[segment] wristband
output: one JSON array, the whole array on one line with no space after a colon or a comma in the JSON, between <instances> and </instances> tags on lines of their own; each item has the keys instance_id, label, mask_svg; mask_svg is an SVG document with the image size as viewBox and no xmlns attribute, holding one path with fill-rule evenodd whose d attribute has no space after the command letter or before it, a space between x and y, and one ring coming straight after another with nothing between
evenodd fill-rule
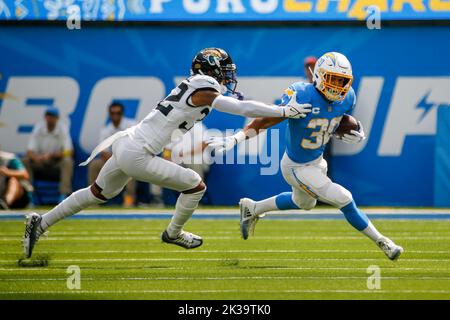
<instances>
[{"instance_id":1,"label":"wristband","mask_svg":"<svg viewBox=\"0 0 450 320\"><path fill-rule=\"evenodd\" d=\"M238 133L233 136L236 141L236 144L238 144L246 139L246 135L245 135L244 131L239 131Z\"/></svg>"}]
</instances>

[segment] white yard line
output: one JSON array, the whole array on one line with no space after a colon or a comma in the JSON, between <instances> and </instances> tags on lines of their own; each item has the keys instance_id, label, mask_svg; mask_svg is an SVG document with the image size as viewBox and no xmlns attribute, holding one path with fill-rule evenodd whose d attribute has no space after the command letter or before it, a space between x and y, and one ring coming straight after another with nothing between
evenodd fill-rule
<instances>
[{"instance_id":1,"label":"white yard line","mask_svg":"<svg viewBox=\"0 0 450 320\"><path fill-rule=\"evenodd\" d=\"M133 236L134 235L138 235L148 236L155 233L159 235L162 232L161 229L154 229L156 230L134 231L86 231L61 232L56 232L50 231L52 236L58 237L65 236L69 237L74 236L79 236L90 235L94 236L99 235L110 235L112 236L117 235L121 236L122 235L126 236L129 235ZM239 231L235 230L223 230L215 231L210 234L222 234L226 235L231 234L239 234ZM19 232L4 232L0 231L0 235L4 237L17 237ZM435 233L438 234L440 233Z\"/></svg>"},{"instance_id":2,"label":"white yard line","mask_svg":"<svg viewBox=\"0 0 450 320\"><path fill-rule=\"evenodd\" d=\"M76 215L109 215L113 214L128 215L147 215L152 214L156 215L167 214L173 214L174 208L125 209L112 209L108 208L103 210L93 209L84 210ZM362 207L362 211L371 214L404 214L424 214L428 213L437 214L450 214L450 208L392 208L374 207L368 208ZM306 214L310 215L319 214L342 214L338 209L332 208L317 208L308 211L302 210L295 210L275 211L268 213L271 215L285 215ZM234 208L225 208L221 209L213 208L200 208L195 210L195 215L239 215L239 210L237 206ZM21 216L26 213L23 211L19 211L10 210L1 212L4 214ZM40 213L44 213L47 211L37 209L36 212ZM28 213L33 210L27 210Z\"/></svg>"},{"instance_id":3,"label":"white yard line","mask_svg":"<svg viewBox=\"0 0 450 320\"><path fill-rule=\"evenodd\" d=\"M228 253L259 253L263 254L270 253L277 253L281 254L288 253L294 253L298 254L307 253L379 253L381 250L343 250L335 249L337 250L327 249L307 249L303 250L299 249L300 250L194 250L189 252L189 254L202 253L219 253L223 254ZM51 254L175 254L186 253L186 250L167 251L163 250L85 250L81 251L63 250L51 250ZM421 250L407 250L407 253L432 254L450 254L450 250L429 251ZM6 251L2 254L12 254L17 255L17 251Z\"/></svg>"},{"instance_id":4,"label":"white yard line","mask_svg":"<svg viewBox=\"0 0 450 320\"><path fill-rule=\"evenodd\" d=\"M81 259L58 259L52 260L52 263L61 263L84 262L140 262L163 261L219 261L228 262L236 260L241 261L317 261L315 262L324 261L379 261L381 258L235 258L197 258L187 257L185 258L99 258L91 259L93 258ZM415 259L403 258L402 261L407 262L450 262L450 259L430 259L426 258L420 259ZM14 262L11 260L0 260L0 263L9 263Z\"/></svg>"},{"instance_id":5,"label":"white yard line","mask_svg":"<svg viewBox=\"0 0 450 320\"><path fill-rule=\"evenodd\" d=\"M67 237L69 238L73 236L100 236L104 235L111 236L129 236L138 235L148 236L156 233L158 237L161 232L161 229L157 229L137 231L116 230L114 231L76 231L76 229L72 229L75 231L50 231L50 236L55 237ZM409 237L413 234L416 236L430 236L441 235L449 230L443 230L439 232L434 231L426 232L418 232L414 231L408 232L395 233L396 237ZM211 236L224 234L225 235L234 235L238 236L239 232L236 227L232 230L220 230L212 232L203 232L202 235L205 236ZM0 231L0 235L5 238L9 238L10 237L15 238L23 236L16 231L6 232ZM317 237L317 233L313 232L297 232L303 237ZM349 233L344 231L345 232L332 232L335 234L343 233L344 235ZM292 229L286 229L293 233ZM281 231L279 228L277 231Z\"/></svg>"},{"instance_id":6,"label":"white yard line","mask_svg":"<svg viewBox=\"0 0 450 320\"><path fill-rule=\"evenodd\" d=\"M323 270L346 271L350 271L361 270L366 271L368 267L286 267L282 266L278 267L272 266L258 266L254 267L243 267L247 269L281 270ZM429 269L422 267L382 267L388 270L395 271L411 271L434 272L450 272L450 268L435 268ZM38 271L40 273L48 271L49 272L55 272L55 270L60 269L65 271L67 267L60 268L38 267L40 268L33 267L29 268L23 267L17 267L15 268L0 268L0 271L13 271L17 272L26 271L31 271L35 273ZM142 267L130 266L127 270L139 270L143 269L150 270L191 270L191 268L184 267L180 266L169 267L163 266ZM83 267L83 270L126 270L124 268L118 269L113 267L109 268L103 268ZM209 270L211 269L210 265L203 268L196 266L196 270L201 270L205 269Z\"/></svg>"},{"instance_id":7,"label":"white yard line","mask_svg":"<svg viewBox=\"0 0 450 320\"><path fill-rule=\"evenodd\" d=\"M326 249L284 250L283 249L277 250L268 250L195 250L189 251L189 254L198 253L281 253L279 254L288 253L373 253L380 252L380 250L352 250ZM92 254L90 253L99 254L113 254L118 253L125 254L129 254L133 253L138 254L157 253L166 254L175 254L186 253L186 250L169 251L163 250L86 250L82 251L62 250L51 250L51 254ZM408 253L433 254L450 254L450 250L432 250L428 251L424 250L407 250ZM2 254L12 254L17 255L17 251L3 251Z\"/></svg>"},{"instance_id":8,"label":"white yard line","mask_svg":"<svg viewBox=\"0 0 450 320\"><path fill-rule=\"evenodd\" d=\"M50 290L42 291L6 291L0 292L0 295L25 294L27 295L32 294L96 294L121 294L119 295L137 293L157 293L161 294L186 293L237 293L235 294L244 293L321 293L368 293L372 294L387 293L403 293L408 294L425 293L446 294L450 293L450 290L296 290L291 290L91 290L80 290L54 291Z\"/></svg>"},{"instance_id":9,"label":"white yard line","mask_svg":"<svg viewBox=\"0 0 450 320\"><path fill-rule=\"evenodd\" d=\"M91 236L83 237L54 237L50 236L47 238L41 238L45 241L111 241L118 240L116 241L133 240L139 241L154 240L160 240L159 236L135 237L89 237ZM317 235L319 236L255 236L254 240L312 240L316 241L343 240L352 240L361 239L361 236L329 236L325 237ZM450 240L450 236L443 236L439 237L427 236L422 237L414 236L411 237L407 236L399 236L394 239L403 240ZM207 237L207 239L214 240L227 240L240 239L240 237L237 233L236 236L213 236ZM0 241L8 242L21 240L21 236L16 236L14 237L4 237L0 238Z\"/></svg>"},{"instance_id":10,"label":"white yard line","mask_svg":"<svg viewBox=\"0 0 450 320\"><path fill-rule=\"evenodd\" d=\"M158 281L165 281L169 280L180 281L217 280L304 280L309 279L332 280L366 279L366 276L232 276L228 277L100 277L96 278L88 277L83 277L83 281ZM383 276L381 280L401 280L399 279L408 280L450 280L450 277L425 277L403 276ZM31 281L35 282L40 281L67 281L67 278L0 278L0 281Z\"/></svg>"}]
</instances>

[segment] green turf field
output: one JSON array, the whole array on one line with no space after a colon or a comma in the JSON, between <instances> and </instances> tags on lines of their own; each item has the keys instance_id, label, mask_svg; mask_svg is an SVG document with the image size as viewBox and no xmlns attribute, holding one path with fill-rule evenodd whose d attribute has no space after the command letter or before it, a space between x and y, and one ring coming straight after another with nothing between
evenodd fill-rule
<instances>
[{"instance_id":1,"label":"green turf field","mask_svg":"<svg viewBox=\"0 0 450 320\"><path fill-rule=\"evenodd\" d=\"M245 241L240 238L237 220L211 220L195 219L189 222L186 229L202 235L204 239L204 246L190 251L160 242L159 235L169 220L121 220L67 220L53 227L48 239L43 238L35 249L34 260L18 262L21 257L22 221L0 221L0 299L236 299L450 299L450 221L375 220L374 224L383 232L404 247L406 251L398 262L392 262L369 240L354 230L343 220L264 220L258 223L255 236ZM72 265L80 266L81 273L81 290L67 289L67 268ZM381 274L381 289L369 290L367 286L367 268L372 265L380 266Z\"/></svg>"}]
</instances>

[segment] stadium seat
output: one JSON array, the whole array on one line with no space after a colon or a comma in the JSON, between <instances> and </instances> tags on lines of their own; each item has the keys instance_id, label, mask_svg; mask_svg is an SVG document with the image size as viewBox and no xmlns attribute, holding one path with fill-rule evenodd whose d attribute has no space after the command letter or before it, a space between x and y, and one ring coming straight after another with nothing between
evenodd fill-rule
<instances>
[{"instance_id":1,"label":"stadium seat","mask_svg":"<svg viewBox=\"0 0 450 320\"><path fill-rule=\"evenodd\" d=\"M59 182L39 180L35 180L33 184L34 188L33 199L33 205L51 205L58 204L60 199L59 186Z\"/></svg>"}]
</instances>

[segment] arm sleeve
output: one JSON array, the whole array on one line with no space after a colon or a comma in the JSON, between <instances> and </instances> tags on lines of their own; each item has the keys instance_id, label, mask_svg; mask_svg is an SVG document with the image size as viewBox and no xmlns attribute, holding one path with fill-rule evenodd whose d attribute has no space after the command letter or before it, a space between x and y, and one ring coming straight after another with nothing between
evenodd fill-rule
<instances>
[{"instance_id":1,"label":"arm sleeve","mask_svg":"<svg viewBox=\"0 0 450 320\"><path fill-rule=\"evenodd\" d=\"M211 105L219 111L227 113L249 117L283 117L283 109L279 107L274 105L270 105L252 100L240 101L234 98L218 95Z\"/></svg>"}]
</instances>

